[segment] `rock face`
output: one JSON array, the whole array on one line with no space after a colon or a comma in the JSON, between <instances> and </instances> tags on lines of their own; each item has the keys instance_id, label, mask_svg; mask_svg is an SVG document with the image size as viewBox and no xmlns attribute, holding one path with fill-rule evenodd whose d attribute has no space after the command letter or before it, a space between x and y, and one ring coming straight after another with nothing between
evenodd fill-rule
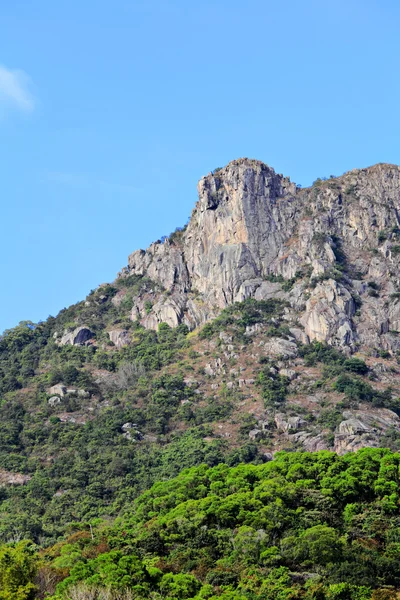
<instances>
[{"instance_id":1,"label":"rock face","mask_svg":"<svg viewBox=\"0 0 400 600\"><path fill-rule=\"evenodd\" d=\"M400 419L398 415L392 411L387 409L371 409L367 410L350 410L342 412L344 419L339 425L338 430L335 436L334 448L337 453L342 454L351 451L355 451L364 447L376 447L380 446L380 435L384 433L389 429L394 429L400 431Z\"/></svg>"},{"instance_id":2,"label":"rock face","mask_svg":"<svg viewBox=\"0 0 400 600\"><path fill-rule=\"evenodd\" d=\"M279 431L286 432L290 430L300 430L302 427L307 426L307 421L298 416L287 417L284 413L275 413L275 422L276 426Z\"/></svg>"},{"instance_id":3,"label":"rock face","mask_svg":"<svg viewBox=\"0 0 400 600\"><path fill-rule=\"evenodd\" d=\"M65 333L61 338L58 343L61 345L69 345L67 344L76 345L86 345L86 343L94 337L94 333L86 326L79 326L74 331Z\"/></svg>"},{"instance_id":4,"label":"rock face","mask_svg":"<svg viewBox=\"0 0 400 600\"><path fill-rule=\"evenodd\" d=\"M352 345L354 341L354 337L351 324L351 318L355 312L354 301L350 293L343 285L339 285L334 279L329 279L318 284L312 296L307 300L305 313L301 320L309 340L325 341L335 336L342 346L348 346Z\"/></svg>"},{"instance_id":5,"label":"rock face","mask_svg":"<svg viewBox=\"0 0 400 600\"><path fill-rule=\"evenodd\" d=\"M47 390L49 395L63 397L67 394L67 389L65 385L63 384L56 384Z\"/></svg>"},{"instance_id":6,"label":"rock face","mask_svg":"<svg viewBox=\"0 0 400 600\"><path fill-rule=\"evenodd\" d=\"M32 476L19 473L8 472L4 470L0 470L0 487L11 485L24 485L31 480Z\"/></svg>"},{"instance_id":7,"label":"rock face","mask_svg":"<svg viewBox=\"0 0 400 600\"><path fill-rule=\"evenodd\" d=\"M130 255L128 265L119 276L141 275L152 279L164 291L157 294L150 310L138 301L132 311L132 319L139 318L144 326L155 329L161 321L173 326L184 323L193 328L216 316L221 309L234 302L253 297L259 300L271 298L284 299L288 304L288 321L293 336L299 341L319 340L353 350L358 346L379 346L394 352L400 349L400 339L396 334L400 329L400 167L382 163L366 169L351 171L340 177L318 182L304 191L260 161L239 159L201 179L198 186L199 198L187 227L164 241L153 243L146 251L139 250ZM63 337L61 343L78 343L74 332Z\"/></svg>"},{"instance_id":8,"label":"rock face","mask_svg":"<svg viewBox=\"0 0 400 600\"><path fill-rule=\"evenodd\" d=\"M129 332L125 330L112 330L108 332L108 333L111 343L112 341L117 348L121 348L125 346L130 344L130 339Z\"/></svg>"},{"instance_id":9,"label":"rock face","mask_svg":"<svg viewBox=\"0 0 400 600\"><path fill-rule=\"evenodd\" d=\"M296 356L298 351L297 345L293 342L280 338L272 338L263 345L265 354L274 358L282 357L283 358L292 358Z\"/></svg>"}]
</instances>

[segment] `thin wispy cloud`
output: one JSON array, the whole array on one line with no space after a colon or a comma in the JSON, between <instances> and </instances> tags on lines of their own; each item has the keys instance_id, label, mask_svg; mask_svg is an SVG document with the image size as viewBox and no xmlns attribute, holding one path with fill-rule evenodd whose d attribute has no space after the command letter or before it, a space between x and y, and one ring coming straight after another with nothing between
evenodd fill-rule
<instances>
[{"instance_id":1,"label":"thin wispy cloud","mask_svg":"<svg viewBox=\"0 0 400 600\"><path fill-rule=\"evenodd\" d=\"M16 109L25 113L29 113L33 111L35 106L35 101L30 89L31 81L28 75L23 70L12 70L7 68L3 65L0 65L0 108L3 115L7 110Z\"/></svg>"}]
</instances>

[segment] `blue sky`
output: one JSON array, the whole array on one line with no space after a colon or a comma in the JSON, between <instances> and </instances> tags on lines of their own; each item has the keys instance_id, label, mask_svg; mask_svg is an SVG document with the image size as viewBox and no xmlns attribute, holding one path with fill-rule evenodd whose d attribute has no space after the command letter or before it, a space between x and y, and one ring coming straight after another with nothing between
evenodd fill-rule
<instances>
[{"instance_id":1,"label":"blue sky","mask_svg":"<svg viewBox=\"0 0 400 600\"><path fill-rule=\"evenodd\" d=\"M38 321L79 300L100 283L113 280L118 270L127 263L127 255L185 223L195 202L197 180L211 170L241 156L257 157L304 186L321 177L380 162L400 163L399 3L393 0L339 0L322 2L318 0L219 0L195 2L180 0L84 0L16 0L2 3L0 11L0 187L2 229L0 239L0 331L26 319Z\"/></svg>"}]
</instances>

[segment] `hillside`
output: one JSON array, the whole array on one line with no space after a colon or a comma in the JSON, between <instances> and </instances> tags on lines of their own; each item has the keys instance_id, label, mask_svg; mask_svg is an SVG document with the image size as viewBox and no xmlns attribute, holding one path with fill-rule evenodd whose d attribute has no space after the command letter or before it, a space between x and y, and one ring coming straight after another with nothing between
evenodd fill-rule
<instances>
[{"instance_id":1,"label":"hillside","mask_svg":"<svg viewBox=\"0 0 400 600\"><path fill-rule=\"evenodd\" d=\"M247 469L275 469L275 453L286 449L289 462L294 450L331 451L341 455L367 447L400 449L400 271L400 167L382 164L317 182L303 190L259 161L240 159L204 177L199 183L199 198L188 224L145 250L135 250L113 283L101 285L83 301L38 324L23 322L0 338L0 542L9 543L27 538L44 547L57 543L71 528L81 530L98 518L108 522L128 514L137 496L156 482L165 482L183 469L205 464L209 469L223 463L234 469L241 463L254 463ZM325 591L306 596L301 584L297 595L280 597L324 598ZM300 563L285 558L278 568L301 569ZM192 572L193 568L178 561L177 571ZM381 584L398 586L397 580L381 577ZM364 588L380 587L365 577ZM327 452L329 460L348 460ZM398 514L397 500L393 500L392 515ZM201 598L217 593L216 586ZM242 597L252 598L248 588ZM71 564L60 576L67 577ZM359 456L382 456L379 452Z\"/></svg>"},{"instance_id":2,"label":"hillside","mask_svg":"<svg viewBox=\"0 0 400 600\"><path fill-rule=\"evenodd\" d=\"M205 465L187 470L168 482L160 482L133 502L126 514L111 526L105 523L75 525L66 541L40 552L28 541L0 548L0 598L18 600L44 596L48 591L55 600L163 600L257 600L396 600L400 586L399 563L399 455L380 449L365 449L342 457L326 451L315 453L281 453L265 465L216 466L210 469Z\"/></svg>"}]
</instances>

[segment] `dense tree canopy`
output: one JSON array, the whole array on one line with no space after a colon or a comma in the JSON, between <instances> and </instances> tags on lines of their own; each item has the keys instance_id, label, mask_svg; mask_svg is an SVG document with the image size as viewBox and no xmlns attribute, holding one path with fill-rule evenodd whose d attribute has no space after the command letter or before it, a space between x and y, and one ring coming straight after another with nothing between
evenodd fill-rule
<instances>
[{"instance_id":1,"label":"dense tree canopy","mask_svg":"<svg viewBox=\"0 0 400 600\"><path fill-rule=\"evenodd\" d=\"M174 599L273 600L299 599L310 600L372 600L394 599L400 587L400 455L381 449L366 449L341 457L327 451L315 453L281 453L271 462L261 465L240 465L233 467L221 464L211 468L205 465L188 469L172 480L159 482L138 497L126 513L111 525L101 522L75 524L68 539L32 556L32 546L27 542L5 546L0 550L0 565L9 557L4 577L13 569L18 575L18 599L30 598L29 582L40 592L39 582L53 581L53 597L62 599L89 598L96 592L96 598Z\"/></svg>"}]
</instances>

